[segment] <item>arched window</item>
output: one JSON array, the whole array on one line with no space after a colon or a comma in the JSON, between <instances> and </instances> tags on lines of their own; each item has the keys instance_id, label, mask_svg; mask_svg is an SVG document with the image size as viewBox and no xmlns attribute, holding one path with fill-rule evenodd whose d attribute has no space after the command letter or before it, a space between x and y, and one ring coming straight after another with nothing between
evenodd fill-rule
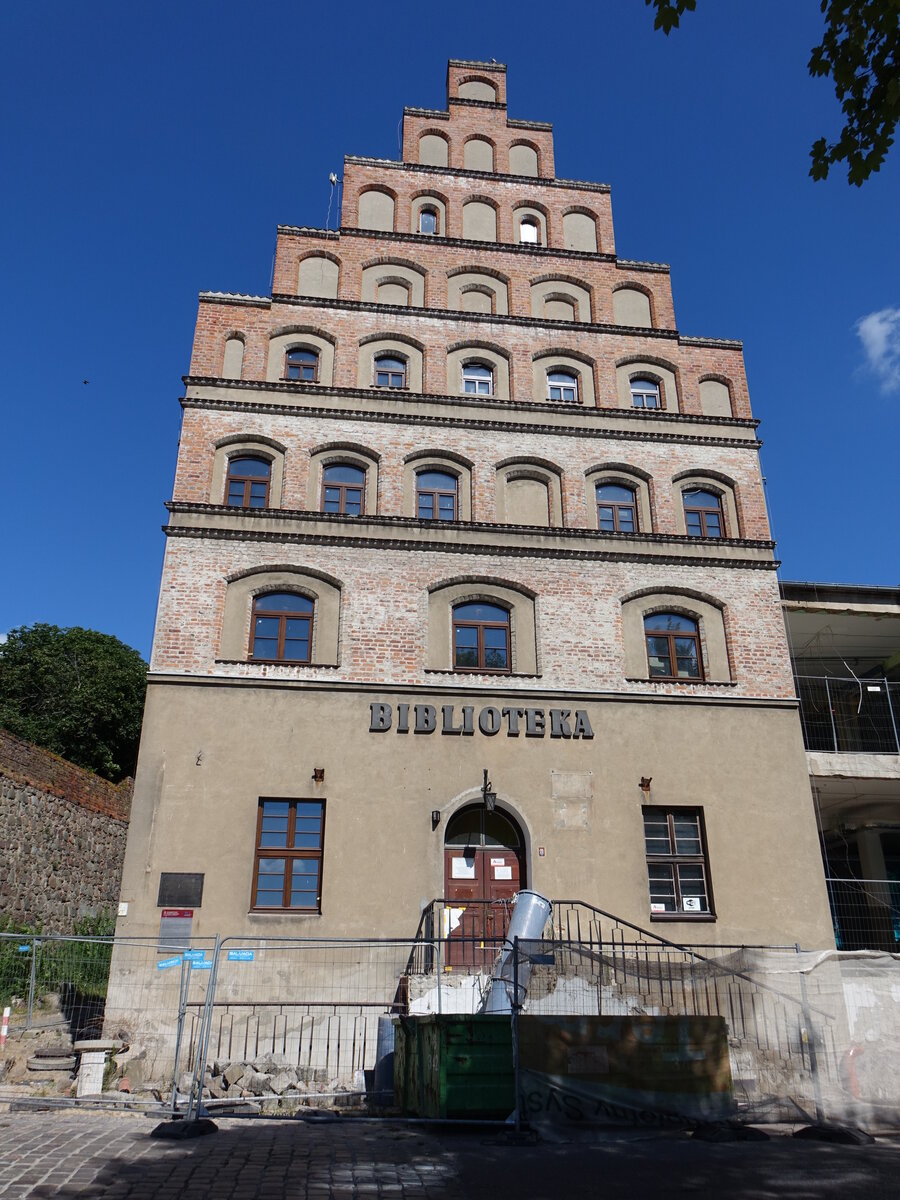
<instances>
[{"instance_id":1,"label":"arched window","mask_svg":"<svg viewBox=\"0 0 900 1200\"><path fill-rule=\"evenodd\" d=\"M250 658L254 660L306 663L311 661L311 636L314 607L313 602L305 597L292 593L270 593L256 596L253 602L251 629Z\"/></svg>"},{"instance_id":2,"label":"arched window","mask_svg":"<svg viewBox=\"0 0 900 1200\"><path fill-rule=\"evenodd\" d=\"M633 408L659 409L661 405L659 384L648 378L643 377L630 380L630 390Z\"/></svg>"},{"instance_id":3,"label":"arched window","mask_svg":"<svg viewBox=\"0 0 900 1200\"><path fill-rule=\"evenodd\" d=\"M323 473L322 498L322 512L358 516L364 512L365 471L357 466L345 463L338 463L326 467Z\"/></svg>"},{"instance_id":4,"label":"arched window","mask_svg":"<svg viewBox=\"0 0 900 1200\"><path fill-rule=\"evenodd\" d=\"M547 374L548 386L548 400L571 404L578 403L578 379L573 373L562 371L552 371Z\"/></svg>"},{"instance_id":5,"label":"arched window","mask_svg":"<svg viewBox=\"0 0 900 1200\"><path fill-rule=\"evenodd\" d=\"M697 489L687 489L682 493L687 536L717 538L724 536L724 522L721 497L713 492Z\"/></svg>"},{"instance_id":6,"label":"arched window","mask_svg":"<svg viewBox=\"0 0 900 1200\"><path fill-rule=\"evenodd\" d=\"M477 362L470 362L463 364L462 373L463 393L470 394L492 396L494 392L494 379L493 370L487 365Z\"/></svg>"},{"instance_id":7,"label":"arched window","mask_svg":"<svg viewBox=\"0 0 900 1200\"><path fill-rule=\"evenodd\" d=\"M231 507L248 508L266 508L268 504L271 469L271 462L253 457L234 457L229 460L225 488L226 505Z\"/></svg>"},{"instance_id":8,"label":"arched window","mask_svg":"<svg viewBox=\"0 0 900 1200\"><path fill-rule=\"evenodd\" d=\"M479 602L460 604L453 609L453 624L454 670L477 671L496 673L507 673L510 669L510 620L508 610L492 604Z\"/></svg>"},{"instance_id":9,"label":"arched window","mask_svg":"<svg viewBox=\"0 0 900 1200\"><path fill-rule=\"evenodd\" d=\"M457 514L458 482L456 477L448 473L435 470L423 470L416 475L417 516L421 520L455 521Z\"/></svg>"},{"instance_id":10,"label":"arched window","mask_svg":"<svg viewBox=\"0 0 900 1200\"><path fill-rule=\"evenodd\" d=\"M639 531L639 523L635 491L631 488L622 485L607 483L601 483L596 486L596 497L598 517L598 527L601 531L608 532L634 533Z\"/></svg>"},{"instance_id":11,"label":"arched window","mask_svg":"<svg viewBox=\"0 0 900 1200\"><path fill-rule=\"evenodd\" d=\"M286 351L284 378L288 380L307 382L316 382L318 378L319 354L315 351L303 348L293 348Z\"/></svg>"},{"instance_id":12,"label":"arched window","mask_svg":"<svg viewBox=\"0 0 900 1200\"><path fill-rule=\"evenodd\" d=\"M698 625L695 621L680 614L669 612L658 612L645 617L644 622L650 677L662 679L702 679L702 663Z\"/></svg>"},{"instance_id":13,"label":"arched window","mask_svg":"<svg viewBox=\"0 0 900 1200\"><path fill-rule=\"evenodd\" d=\"M519 239L520 243L540 244L540 232L538 222L533 218L527 217L522 219L519 225Z\"/></svg>"},{"instance_id":14,"label":"arched window","mask_svg":"<svg viewBox=\"0 0 900 1200\"><path fill-rule=\"evenodd\" d=\"M418 225L420 234L428 234L433 235L438 233L439 229L439 219L437 210L431 207L422 207L419 212L419 218Z\"/></svg>"},{"instance_id":15,"label":"arched window","mask_svg":"<svg viewBox=\"0 0 900 1200\"><path fill-rule=\"evenodd\" d=\"M405 360L389 355L381 355L375 358L375 387L401 389L407 386L407 364Z\"/></svg>"}]
</instances>

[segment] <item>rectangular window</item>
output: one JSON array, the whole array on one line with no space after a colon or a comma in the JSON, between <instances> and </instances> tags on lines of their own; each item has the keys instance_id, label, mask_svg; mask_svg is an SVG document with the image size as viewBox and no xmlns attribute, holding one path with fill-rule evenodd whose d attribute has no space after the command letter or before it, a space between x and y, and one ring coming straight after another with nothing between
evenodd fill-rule
<instances>
[{"instance_id":1,"label":"rectangular window","mask_svg":"<svg viewBox=\"0 0 900 1200\"><path fill-rule=\"evenodd\" d=\"M317 912L321 910L321 894L325 807L324 801L271 799L262 799L259 803L252 908L258 911L297 910Z\"/></svg>"},{"instance_id":2,"label":"rectangular window","mask_svg":"<svg viewBox=\"0 0 900 1200\"><path fill-rule=\"evenodd\" d=\"M645 807L643 811L644 831L649 882L651 918L693 918L714 916L708 872L703 815L701 809L668 809Z\"/></svg>"}]
</instances>

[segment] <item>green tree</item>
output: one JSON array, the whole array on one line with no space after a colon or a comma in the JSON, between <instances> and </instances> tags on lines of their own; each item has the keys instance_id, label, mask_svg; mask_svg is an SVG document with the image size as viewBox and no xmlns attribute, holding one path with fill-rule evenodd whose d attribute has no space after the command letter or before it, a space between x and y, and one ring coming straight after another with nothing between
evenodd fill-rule
<instances>
[{"instance_id":1,"label":"green tree","mask_svg":"<svg viewBox=\"0 0 900 1200\"><path fill-rule=\"evenodd\" d=\"M113 636L78 627L61 628L47 623L13 629L0 649L0 726L116 783L135 771L146 685L147 666L138 652Z\"/></svg>"},{"instance_id":2,"label":"green tree","mask_svg":"<svg viewBox=\"0 0 900 1200\"><path fill-rule=\"evenodd\" d=\"M894 139L894 131L900 117L900 0L820 0L820 10L826 19L822 43L814 47L807 67L812 77L832 77L845 122L838 139L830 143L824 136L815 141L810 152L812 161L809 173L815 181L827 178L831 166L839 162L847 163L848 181L858 187L880 168ZM645 0L645 4L656 9L654 27L668 34L679 25L682 14L696 9L696 0Z\"/></svg>"}]
</instances>

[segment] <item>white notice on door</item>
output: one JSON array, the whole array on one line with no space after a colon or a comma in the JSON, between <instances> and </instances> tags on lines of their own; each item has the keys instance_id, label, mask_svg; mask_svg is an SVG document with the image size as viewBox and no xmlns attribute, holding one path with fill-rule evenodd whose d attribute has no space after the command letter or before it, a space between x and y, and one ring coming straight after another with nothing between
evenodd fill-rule
<instances>
[{"instance_id":1,"label":"white notice on door","mask_svg":"<svg viewBox=\"0 0 900 1200\"><path fill-rule=\"evenodd\" d=\"M475 879L475 858L455 857L452 860L451 877L455 879Z\"/></svg>"},{"instance_id":2,"label":"white notice on door","mask_svg":"<svg viewBox=\"0 0 900 1200\"><path fill-rule=\"evenodd\" d=\"M512 880L512 866L503 865L501 866L495 866L493 869L495 879L500 880Z\"/></svg>"},{"instance_id":3,"label":"white notice on door","mask_svg":"<svg viewBox=\"0 0 900 1200\"><path fill-rule=\"evenodd\" d=\"M501 857L491 857L490 864L492 867L505 865L505 858Z\"/></svg>"}]
</instances>

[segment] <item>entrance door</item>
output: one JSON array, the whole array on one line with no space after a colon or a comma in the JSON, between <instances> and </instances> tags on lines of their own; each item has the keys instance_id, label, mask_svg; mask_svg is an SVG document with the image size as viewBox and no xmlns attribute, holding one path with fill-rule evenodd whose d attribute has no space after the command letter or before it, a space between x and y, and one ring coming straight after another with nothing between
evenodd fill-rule
<instances>
[{"instance_id":1,"label":"entrance door","mask_svg":"<svg viewBox=\"0 0 900 1200\"><path fill-rule=\"evenodd\" d=\"M444 859L444 936L448 938L448 966L479 969L491 963L500 947L509 923L511 898L526 884L523 840L516 824L500 811L488 812L482 805L473 805L455 814L446 827Z\"/></svg>"}]
</instances>

